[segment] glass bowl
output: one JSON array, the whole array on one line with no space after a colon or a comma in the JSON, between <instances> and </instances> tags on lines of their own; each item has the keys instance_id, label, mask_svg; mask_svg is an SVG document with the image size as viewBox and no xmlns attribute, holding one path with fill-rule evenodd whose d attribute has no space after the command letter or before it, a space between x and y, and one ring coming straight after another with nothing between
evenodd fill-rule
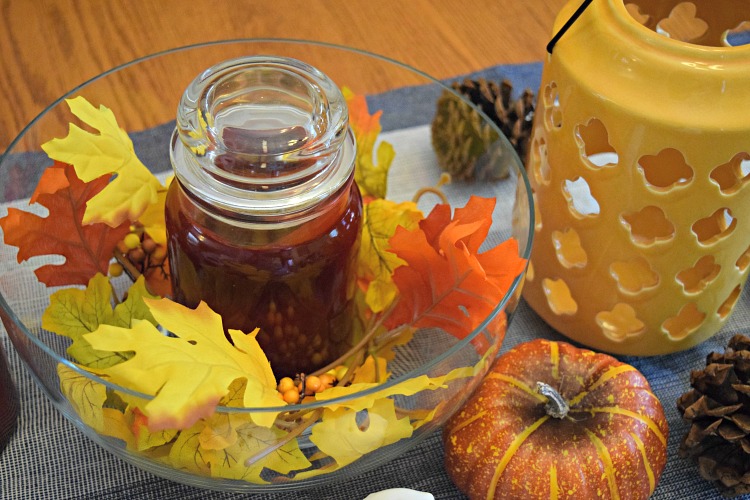
<instances>
[{"instance_id":1,"label":"glass bowl","mask_svg":"<svg viewBox=\"0 0 750 500\"><path fill-rule=\"evenodd\" d=\"M0 249L0 315L13 345L53 405L89 438L118 457L156 475L193 486L235 492L268 492L296 489L359 475L405 452L443 424L457 410L481 380L497 354L517 305L532 241L533 205L531 193L522 164L511 145L489 118L448 86L414 69L384 57L339 46L297 40L235 40L184 47L135 60L96 77L58 99L25 128L0 160L4 219L12 208L46 216L45 209L29 201L43 172L53 163L39 147L54 138L65 137L74 118L64 100L81 95L92 104L107 106L130 137L137 157L161 180L170 173L169 146L178 102L186 86L206 68L234 57L262 54L297 58L323 71L339 86L366 97L370 114L380 113L382 129L377 143L389 142L396 153L388 174L387 199L398 203L415 199L425 217L441 202L457 210L478 196L496 202L477 228L486 223L487 236L473 252L474 258L497 248L512 237L517 243L511 254L516 264L502 293L486 295L467 285L464 296L451 289L453 314L464 326L459 329L416 322L406 323L410 337L365 344L366 351L349 358L349 369L366 373L365 354L382 354L372 382L347 386L347 376L339 372L338 382L345 390L333 398L318 395L296 404L247 408L222 400L211 415L203 416L186 428L150 430L144 408L156 396L114 383L106 374L81 365L69 354L71 339L42 328L42 319L54 293L84 286L45 286L33 271L42 265L62 263L60 255L37 256L19 263L17 247L4 243ZM130 287L129 277L108 277L117 297ZM486 253L484 267L502 267L502 262L492 261ZM453 171L447 184L445 169ZM435 305L446 297L434 297Z\"/></svg>"}]
</instances>

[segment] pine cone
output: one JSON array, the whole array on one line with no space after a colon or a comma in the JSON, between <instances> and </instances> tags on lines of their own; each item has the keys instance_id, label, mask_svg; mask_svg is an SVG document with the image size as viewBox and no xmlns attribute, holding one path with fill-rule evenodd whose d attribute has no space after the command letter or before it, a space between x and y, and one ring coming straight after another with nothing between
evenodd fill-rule
<instances>
[{"instance_id":1,"label":"pine cone","mask_svg":"<svg viewBox=\"0 0 750 500\"><path fill-rule=\"evenodd\" d=\"M497 134L479 115L474 109L446 90L437 101L437 113L432 125L432 140L441 167L455 178L462 179L494 180L508 177L508 164L502 159ZM534 94L528 88L517 101L511 103L512 87L510 81L504 80L499 84L482 79L474 81L469 79L461 83L453 83L452 88L470 101L487 115L510 141L522 161L526 160L534 113Z\"/></svg>"},{"instance_id":2,"label":"pine cone","mask_svg":"<svg viewBox=\"0 0 750 500\"><path fill-rule=\"evenodd\" d=\"M684 418L692 423L690 430L684 438L680 448L680 456L693 458L697 463L702 477L715 483L726 497L750 493L750 338L743 335L736 335L730 341L724 353L712 353L707 356L706 369L691 371L691 390L678 399L677 406Z\"/></svg>"}]
</instances>

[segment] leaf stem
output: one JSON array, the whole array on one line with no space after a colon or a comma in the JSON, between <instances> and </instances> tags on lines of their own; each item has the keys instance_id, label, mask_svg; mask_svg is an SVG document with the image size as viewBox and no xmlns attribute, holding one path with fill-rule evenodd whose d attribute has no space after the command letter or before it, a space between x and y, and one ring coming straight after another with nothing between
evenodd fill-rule
<instances>
[{"instance_id":1,"label":"leaf stem","mask_svg":"<svg viewBox=\"0 0 750 500\"><path fill-rule=\"evenodd\" d=\"M115 305L121 304L121 300L118 296L114 286L111 281L112 280L108 280L112 294L112 300L114 301Z\"/></svg>"}]
</instances>

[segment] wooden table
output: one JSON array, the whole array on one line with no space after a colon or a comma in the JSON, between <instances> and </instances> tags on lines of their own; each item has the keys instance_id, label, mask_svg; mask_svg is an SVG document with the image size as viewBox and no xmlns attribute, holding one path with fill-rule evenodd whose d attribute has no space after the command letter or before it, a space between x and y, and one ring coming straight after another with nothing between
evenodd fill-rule
<instances>
[{"instance_id":1,"label":"wooden table","mask_svg":"<svg viewBox=\"0 0 750 500\"><path fill-rule=\"evenodd\" d=\"M351 46L400 60L437 78L453 76L497 64L535 61L543 59L554 17L566 0L345 0L216 0L212 1L142 0L0 0L0 110L0 152L4 151L21 129L50 103L75 86L108 69L141 56L176 47L213 40L262 37L306 39Z\"/></svg>"}]
</instances>

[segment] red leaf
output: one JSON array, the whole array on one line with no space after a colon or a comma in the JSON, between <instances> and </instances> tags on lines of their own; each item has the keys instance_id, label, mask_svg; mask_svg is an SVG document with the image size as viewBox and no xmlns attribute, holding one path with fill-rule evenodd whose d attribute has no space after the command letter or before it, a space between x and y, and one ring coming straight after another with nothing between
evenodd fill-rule
<instances>
[{"instance_id":1,"label":"red leaf","mask_svg":"<svg viewBox=\"0 0 750 500\"><path fill-rule=\"evenodd\" d=\"M391 250L408 264L394 270L393 280L399 290L399 300L392 314L386 321L386 326L393 328L403 324L424 328L432 327L441 328L459 338L463 338L474 330L501 301L515 278L523 271L526 261L518 256L518 243L512 238L482 254L477 253L491 226L495 200L476 197L472 197L464 208L457 209L451 221L449 206L439 205L420 224L420 230L410 232L400 227L390 241Z\"/></svg>"},{"instance_id":2,"label":"red leaf","mask_svg":"<svg viewBox=\"0 0 750 500\"><path fill-rule=\"evenodd\" d=\"M106 175L85 184L76 175L72 166L56 162L43 173L31 202L38 202L49 210L48 217L40 217L32 213L13 208L8 208L8 215L0 220L6 244L19 247L17 258L19 263L36 256L51 255L63 255L66 259L64 263L44 265L35 270L38 279L48 286L86 284L98 272L106 275L116 245L129 231L129 222L112 229L104 223L83 225L82 221L87 202L107 185L111 176Z\"/></svg>"}]
</instances>

